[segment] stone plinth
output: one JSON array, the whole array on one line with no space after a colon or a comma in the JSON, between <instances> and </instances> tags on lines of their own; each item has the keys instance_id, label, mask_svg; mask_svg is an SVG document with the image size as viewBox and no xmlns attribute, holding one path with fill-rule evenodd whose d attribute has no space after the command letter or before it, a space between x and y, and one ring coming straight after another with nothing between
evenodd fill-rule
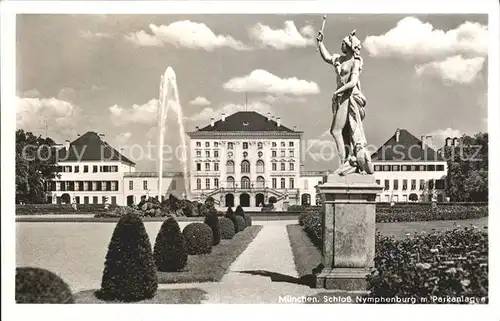
<instances>
[{"instance_id":1,"label":"stone plinth","mask_svg":"<svg viewBox=\"0 0 500 321\"><path fill-rule=\"evenodd\" d=\"M351 174L346 176L331 174L326 177L325 182L317 187L323 201L322 225L323 231L322 262L323 270L316 275L316 288L336 289L347 291L367 291L366 277L374 265L375 245L375 199L377 194L383 190L376 182L372 175Z\"/></svg>"}]
</instances>

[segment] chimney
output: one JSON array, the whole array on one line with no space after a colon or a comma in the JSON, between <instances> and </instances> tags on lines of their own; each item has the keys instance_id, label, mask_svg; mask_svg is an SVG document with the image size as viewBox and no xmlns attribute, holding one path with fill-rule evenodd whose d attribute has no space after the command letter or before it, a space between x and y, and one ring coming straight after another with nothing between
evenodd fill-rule
<instances>
[{"instance_id":1,"label":"chimney","mask_svg":"<svg viewBox=\"0 0 500 321\"><path fill-rule=\"evenodd\" d=\"M67 140L66 139L65 144L64 146L66 150L69 150L70 146L70 142L71 141Z\"/></svg>"},{"instance_id":2,"label":"chimney","mask_svg":"<svg viewBox=\"0 0 500 321\"><path fill-rule=\"evenodd\" d=\"M400 135L400 131L399 127L396 131L395 138L397 143L398 142L399 142Z\"/></svg>"},{"instance_id":3,"label":"chimney","mask_svg":"<svg viewBox=\"0 0 500 321\"><path fill-rule=\"evenodd\" d=\"M421 145L422 149L425 149L426 145L426 136L421 136Z\"/></svg>"},{"instance_id":4,"label":"chimney","mask_svg":"<svg viewBox=\"0 0 500 321\"><path fill-rule=\"evenodd\" d=\"M224 113L221 114L222 118L223 123L224 122L226 117L226 114Z\"/></svg>"},{"instance_id":5,"label":"chimney","mask_svg":"<svg viewBox=\"0 0 500 321\"><path fill-rule=\"evenodd\" d=\"M282 126L281 125L281 118L279 117L276 118L277 126L278 127Z\"/></svg>"},{"instance_id":6,"label":"chimney","mask_svg":"<svg viewBox=\"0 0 500 321\"><path fill-rule=\"evenodd\" d=\"M426 137L426 146L431 147L429 148L433 148L433 136L429 135L427 136Z\"/></svg>"},{"instance_id":7,"label":"chimney","mask_svg":"<svg viewBox=\"0 0 500 321\"><path fill-rule=\"evenodd\" d=\"M267 114L267 119L268 121L272 119L271 113L269 111Z\"/></svg>"},{"instance_id":8,"label":"chimney","mask_svg":"<svg viewBox=\"0 0 500 321\"><path fill-rule=\"evenodd\" d=\"M211 117L211 126L213 127L214 126L215 118L213 117Z\"/></svg>"}]
</instances>

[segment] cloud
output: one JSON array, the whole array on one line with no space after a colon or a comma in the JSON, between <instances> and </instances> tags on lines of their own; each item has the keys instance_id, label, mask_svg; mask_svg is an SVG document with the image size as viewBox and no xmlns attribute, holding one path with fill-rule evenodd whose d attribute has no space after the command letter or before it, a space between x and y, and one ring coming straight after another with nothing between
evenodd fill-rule
<instances>
[{"instance_id":1,"label":"cloud","mask_svg":"<svg viewBox=\"0 0 500 321\"><path fill-rule=\"evenodd\" d=\"M315 43L314 30L312 26L308 25L304 26L299 32L293 21L285 21L284 28L282 29L274 29L266 25L258 23L251 28L249 30L250 37L254 39L262 47L270 47L279 50L284 50L289 48L313 46Z\"/></svg>"},{"instance_id":2,"label":"cloud","mask_svg":"<svg viewBox=\"0 0 500 321\"><path fill-rule=\"evenodd\" d=\"M488 32L487 27L478 23L467 21L454 29L446 31L435 29L432 24L423 22L416 18L412 17L406 17L398 22L396 26L383 35L377 36L368 36L364 42L364 47L371 56L380 57L399 57L408 59L417 58L435 59L460 54L465 54L475 56L486 56L488 49Z\"/></svg>"},{"instance_id":3,"label":"cloud","mask_svg":"<svg viewBox=\"0 0 500 321\"><path fill-rule=\"evenodd\" d=\"M251 49L241 42L227 35L215 34L206 24L193 22L188 20L174 22L168 25L162 25L158 26L153 24L149 24L150 33L143 30L126 35L125 39L139 46L162 46L165 44L170 44L179 47L183 47L191 49L202 49L208 51L212 51L217 48L226 47L238 50L247 50Z\"/></svg>"},{"instance_id":4,"label":"cloud","mask_svg":"<svg viewBox=\"0 0 500 321\"><path fill-rule=\"evenodd\" d=\"M257 101L252 102L248 102L247 106L240 104L229 103L222 106L217 109L216 110L210 107L205 107L202 111L191 116L186 118L187 120L192 121L203 121L208 123L210 121L211 117L215 117L216 119L220 119L222 113L224 113L228 116L236 112L241 111L249 110L257 112L264 115L272 111L271 106L263 102Z\"/></svg>"},{"instance_id":5,"label":"cloud","mask_svg":"<svg viewBox=\"0 0 500 321\"><path fill-rule=\"evenodd\" d=\"M54 98L24 98L16 97L16 105L17 109L16 122L17 127L26 131L31 131L35 133L39 133L43 132L46 125L48 125L49 132L49 136L56 140L67 139L72 137L76 137L75 125L82 121L83 117L82 110L78 107L70 102Z\"/></svg>"},{"instance_id":6,"label":"cloud","mask_svg":"<svg viewBox=\"0 0 500 321\"><path fill-rule=\"evenodd\" d=\"M80 37L86 39L96 39L111 38L112 36L111 34L105 33L96 32L92 32L88 30L84 30L86 31L80 31L79 34Z\"/></svg>"},{"instance_id":7,"label":"cloud","mask_svg":"<svg viewBox=\"0 0 500 321\"><path fill-rule=\"evenodd\" d=\"M189 102L189 104L197 106L206 106L211 104L209 100L207 98L198 96L199 97L197 97Z\"/></svg>"},{"instance_id":8,"label":"cloud","mask_svg":"<svg viewBox=\"0 0 500 321\"><path fill-rule=\"evenodd\" d=\"M131 123L135 123L147 125L155 124L157 120L158 110L158 99L152 99L145 104L139 105L135 104L130 108L124 108L118 105L114 105L108 108L113 123L118 126L123 126Z\"/></svg>"},{"instance_id":9,"label":"cloud","mask_svg":"<svg viewBox=\"0 0 500 321\"><path fill-rule=\"evenodd\" d=\"M131 138L132 134L129 132L123 132L116 135L116 140L120 146L126 143Z\"/></svg>"},{"instance_id":10,"label":"cloud","mask_svg":"<svg viewBox=\"0 0 500 321\"><path fill-rule=\"evenodd\" d=\"M36 98L41 96L41 93L36 89L31 89L24 91L22 94L23 97L28 98Z\"/></svg>"},{"instance_id":11,"label":"cloud","mask_svg":"<svg viewBox=\"0 0 500 321\"><path fill-rule=\"evenodd\" d=\"M222 86L226 89L235 92L258 92L276 94L284 94L303 95L318 94L320 91L318 85L312 81L302 80L295 77L289 78L281 78L265 70L258 69L245 76L232 78Z\"/></svg>"},{"instance_id":12,"label":"cloud","mask_svg":"<svg viewBox=\"0 0 500 321\"><path fill-rule=\"evenodd\" d=\"M307 101L307 99L303 97L292 96L282 95L284 94L280 94L276 95L267 95L267 96L263 98L263 101L268 103L271 104L277 104L282 103L286 104L293 103L303 103Z\"/></svg>"},{"instance_id":13,"label":"cloud","mask_svg":"<svg viewBox=\"0 0 500 321\"><path fill-rule=\"evenodd\" d=\"M444 146L446 138L450 137L451 138L457 137L461 137L462 135L461 131L457 129L448 128L444 129L438 129L426 134L432 136L432 140L431 147L438 149Z\"/></svg>"},{"instance_id":14,"label":"cloud","mask_svg":"<svg viewBox=\"0 0 500 321\"><path fill-rule=\"evenodd\" d=\"M468 84L472 82L476 79L483 67L485 60L483 57L467 58L460 56L453 56L441 61L437 61L415 66L416 74L420 76L424 75L428 75L441 77L444 81L463 84Z\"/></svg>"}]
</instances>

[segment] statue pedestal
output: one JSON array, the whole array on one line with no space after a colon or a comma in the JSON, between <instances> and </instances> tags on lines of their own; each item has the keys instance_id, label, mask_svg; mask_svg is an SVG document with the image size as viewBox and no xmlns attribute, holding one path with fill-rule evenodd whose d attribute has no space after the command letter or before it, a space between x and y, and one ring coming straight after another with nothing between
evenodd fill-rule
<instances>
[{"instance_id":1,"label":"statue pedestal","mask_svg":"<svg viewBox=\"0 0 500 321\"><path fill-rule=\"evenodd\" d=\"M345 176L340 176L336 174L330 174L318 188L323 201L322 225L323 229L322 264L324 269L316 275L316 288L322 288L349 291L367 291L366 277L374 266L375 244L375 203L376 195L383 190L376 182L374 176L370 175L353 174Z\"/></svg>"}]
</instances>

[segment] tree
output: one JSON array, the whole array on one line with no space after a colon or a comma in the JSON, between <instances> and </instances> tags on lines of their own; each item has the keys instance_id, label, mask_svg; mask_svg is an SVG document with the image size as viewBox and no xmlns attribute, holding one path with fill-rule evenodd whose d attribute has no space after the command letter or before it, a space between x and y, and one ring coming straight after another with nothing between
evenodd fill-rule
<instances>
[{"instance_id":1,"label":"tree","mask_svg":"<svg viewBox=\"0 0 500 321\"><path fill-rule=\"evenodd\" d=\"M55 143L51 138L44 138L35 136L30 132L24 132L24 130L20 129L16 131L16 179L15 183L16 191L16 203L43 203L45 200L45 185L51 180L58 177L56 162L57 161Z\"/></svg>"},{"instance_id":2,"label":"tree","mask_svg":"<svg viewBox=\"0 0 500 321\"><path fill-rule=\"evenodd\" d=\"M448 170L446 192L452 202L465 202L488 201L488 133L479 133L471 137L472 136L462 135L459 146L446 146L443 151L443 155L448 163Z\"/></svg>"},{"instance_id":3,"label":"tree","mask_svg":"<svg viewBox=\"0 0 500 321\"><path fill-rule=\"evenodd\" d=\"M156 265L159 271L168 272L173 272L182 270L187 263L188 255L186 249L186 245L184 237L177 222L173 217L169 217L162 225L157 236L154 248L154 256Z\"/></svg>"}]
</instances>

